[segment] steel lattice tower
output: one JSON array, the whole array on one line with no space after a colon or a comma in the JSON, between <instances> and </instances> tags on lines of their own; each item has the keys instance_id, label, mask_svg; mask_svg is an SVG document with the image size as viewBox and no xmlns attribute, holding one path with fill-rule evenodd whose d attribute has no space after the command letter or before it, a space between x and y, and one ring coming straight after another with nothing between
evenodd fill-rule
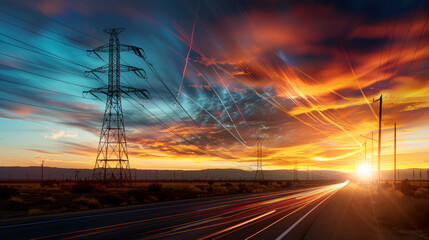
<instances>
[{"instance_id":1,"label":"steel lattice tower","mask_svg":"<svg viewBox=\"0 0 429 240\"><path fill-rule=\"evenodd\" d=\"M116 28L114 29L105 29L104 32L110 35L109 43L103 46L87 51L88 54L94 54L101 58L98 52L104 52L109 54L109 60L107 65L85 72L86 74L99 78L96 73L108 73L108 85L100 88L91 89L90 91L84 91L84 95L90 94L98 98L97 93L103 94L107 96L97 155L93 175L93 180L103 182L109 184L119 184L120 186L131 182L129 160L122 107L121 97L125 97L132 93L138 97L144 99L150 99L149 91L143 89L139 89L121 85L121 72L133 71L139 77L145 78L145 73L143 69L121 64L120 52L125 51L133 51L137 54L138 48L133 46L120 44L118 36L125 28Z\"/></svg>"},{"instance_id":2,"label":"steel lattice tower","mask_svg":"<svg viewBox=\"0 0 429 240\"><path fill-rule=\"evenodd\" d=\"M263 158L262 153L262 146L264 138L260 137L258 137L257 140L257 168L255 174L254 181L261 181L265 180L264 177L262 167L262 162Z\"/></svg>"}]
</instances>

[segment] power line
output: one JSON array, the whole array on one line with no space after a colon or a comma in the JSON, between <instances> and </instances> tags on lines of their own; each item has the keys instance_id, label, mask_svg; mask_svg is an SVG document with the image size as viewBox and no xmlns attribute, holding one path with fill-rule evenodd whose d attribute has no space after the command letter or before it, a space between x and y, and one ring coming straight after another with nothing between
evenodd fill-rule
<instances>
[{"instance_id":1,"label":"power line","mask_svg":"<svg viewBox=\"0 0 429 240\"><path fill-rule=\"evenodd\" d=\"M0 19L0 21L6 23L15 27L20 28L29 32L33 33L33 34L41 36L51 40L62 44L79 50L84 51L86 51L83 48L77 47L67 43L50 37L40 33L30 30L26 28L10 22L2 19Z\"/></svg>"},{"instance_id":2,"label":"power line","mask_svg":"<svg viewBox=\"0 0 429 240\"><path fill-rule=\"evenodd\" d=\"M32 47L38 50L46 53L56 57L59 59L61 59L64 61L75 64L76 65L80 66L87 69L91 69L90 68L86 66L75 62L65 58L53 53L40 48L35 46L31 44L29 44L18 39L3 33L0 33L0 35L4 36L4 37L8 38L25 45L28 46Z\"/></svg>"},{"instance_id":3,"label":"power line","mask_svg":"<svg viewBox=\"0 0 429 240\"><path fill-rule=\"evenodd\" d=\"M13 67L6 65L0 63L0 66L8 67L15 70L20 71L31 74L42 77L55 81L60 82L77 86L87 88L91 88L91 87L83 85L70 82L62 80L55 78L54 78L40 74L39 74L25 70Z\"/></svg>"},{"instance_id":4,"label":"power line","mask_svg":"<svg viewBox=\"0 0 429 240\"><path fill-rule=\"evenodd\" d=\"M26 20L25 19L12 14L11 13L0 10L0 12L4 14L19 20L26 23L37 27L41 29L43 29L50 32L54 34L71 40L72 41L79 43L83 45L87 45L88 44L79 40L77 40L68 36L60 34L47 28L40 25L34 23L30 21Z\"/></svg>"}]
</instances>

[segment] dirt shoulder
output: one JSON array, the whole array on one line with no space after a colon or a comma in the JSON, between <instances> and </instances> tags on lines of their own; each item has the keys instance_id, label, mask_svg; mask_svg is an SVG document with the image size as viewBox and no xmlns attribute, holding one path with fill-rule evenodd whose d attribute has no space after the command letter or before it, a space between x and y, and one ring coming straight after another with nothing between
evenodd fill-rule
<instances>
[{"instance_id":1,"label":"dirt shoulder","mask_svg":"<svg viewBox=\"0 0 429 240\"><path fill-rule=\"evenodd\" d=\"M309 228L304 239L342 239L355 240L362 239L369 240L376 239L385 240L408 239L429 239L429 230L414 216L413 207L405 206L414 204L415 199L405 197L396 191L386 189L378 190L374 187L360 185L351 183L333 196L320 212ZM429 199L422 200L428 203Z\"/></svg>"}]
</instances>

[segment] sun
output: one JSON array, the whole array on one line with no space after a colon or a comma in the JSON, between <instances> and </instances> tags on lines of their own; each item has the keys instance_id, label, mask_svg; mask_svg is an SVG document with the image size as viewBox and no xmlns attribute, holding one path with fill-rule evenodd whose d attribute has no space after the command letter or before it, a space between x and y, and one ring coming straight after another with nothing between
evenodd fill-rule
<instances>
[{"instance_id":1,"label":"sun","mask_svg":"<svg viewBox=\"0 0 429 240\"><path fill-rule=\"evenodd\" d=\"M371 177L371 166L367 163L363 163L359 165L358 164L357 171L357 176L362 179L367 179Z\"/></svg>"}]
</instances>

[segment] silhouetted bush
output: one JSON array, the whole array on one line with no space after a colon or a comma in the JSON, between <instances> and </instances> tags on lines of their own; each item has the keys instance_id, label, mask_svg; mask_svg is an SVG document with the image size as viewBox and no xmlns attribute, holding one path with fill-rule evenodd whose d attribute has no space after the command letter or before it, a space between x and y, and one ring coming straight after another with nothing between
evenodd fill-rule
<instances>
[{"instance_id":1,"label":"silhouetted bush","mask_svg":"<svg viewBox=\"0 0 429 240\"><path fill-rule=\"evenodd\" d=\"M387 188L385 189L390 188L392 187L392 184L387 181L386 181L383 183L379 185L383 188Z\"/></svg>"},{"instance_id":2,"label":"silhouetted bush","mask_svg":"<svg viewBox=\"0 0 429 240\"><path fill-rule=\"evenodd\" d=\"M39 202L41 204L52 204L56 203L56 199L52 197L45 197L47 198L40 199Z\"/></svg>"},{"instance_id":3,"label":"silhouetted bush","mask_svg":"<svg viewBox=\"0 0 429 240\"><path fill-rule=\"evenodd\" d=\"M415 192L414 196L418 198L422 198L424 199L428 197L428 194L429 192L427 188L419 187L421 188L418 188Z\"/></svg>"},{"instance_id":4,"label":"silhouetted bush","mask_svg":"<svg viewBox=\"0 0 429 240\"><path fill-rule=\"evenodd\" d=\"M82 181L83 182L78 182L74 185L73 186L71 192L76 193L90 193L94 192L95 188L95 185L91 184L90 182L86 182Z\"/></svg>"},{"instance_id":5,"label":"silhouetted bush","mask_svg":"<svg viewBox=\"0 0 429 240\"><path fill-rule=\"evenodd\" d=\"M145 201L145 200L148 196L147 192L143 189L132 189L134 190L130 190L129 193L130 196L135 198L135 199L141 203Z\"/></svg>"},{"instance_id":6,"label":"silhouetted bush","mask_svg":"<svg viewBox=\"0 0 429 240\"><path fill-rule=\"evenodd\" d=\"M270 185L269 184L269 182L267 181L259 181L259 184L266 186Z\"/></svg>"},{"instance_id":7,"label":"silhouetted bush","mask_svg":"<svg viewBox=\"0 0 429 240\"><path fill-rule=\"evenodd\" d=\"M211 187L215 182L212 180L211 180L207 182Z\"/></svg>"},{"instance_id":8,"label":"silhouetted bush","mask_svg":"<svg viewBox=\"0 0 429 240\"><path fill-rule=\"evenodd\" d=\"M227 183L220 185L228 188L230 188L232 187L232 184L228 182Z\"/></svg>"},{"instance_id":9,"label":"silhouetted bush","mask_svg":"<svg viewBox=\"0 0 429 240\"><path fill-rule=\"evenodd\" d=\"M0 185L0 199L3 199L8 198L12 195L17 193L17 190L14 188L7 186Z\"/></svg>"},{"instance_id":10,"label":"silhouetted bush","mask_svg":"<svg viewBox=\"0 0 429 240\"><path fill-rule=\"evenodd\" d=\"M111 205L120 205L123 200L119 195L115 194L104 194L102 195L97 197L98 201L102 204Z\"/></svg>"},{"instance_id":11,"label":"silhouetted bush","mask_svg":"<svg viewBox=\"0 0 429 240\"><path fill-rule=\"evenodd\" d=\"M281 185L282 188L286 188L291 186L292 184L292 183L288 181L286 182Z\"/></svg>"},{"instance_id":12,"label":"silhouetted bush","mask_svg":"<svg viewBox=\"0 0 429 240\"><path fill-rule=\"evenodd\" d=\"M409 180L407 179L406 179L402 181L400 185L400 190L404 195L408 196L412 196L414 195L414 191L412 185L409 184Z\"/></svg>"},{"instance_id":13,"label":"silhouetted bush","mask_svg":"<svg viewBox=\"0 0 429 240\"><path fill-rule=\"evenodd\" d=\"M79 198L73 200L73 204L74 203L82 207L87 207L91 209L100 208L104 206L96 199L94 198L79 197Z\"/></svg>"},{"instance_id":14,"label":"silhouetted bush","mask_svg":"<svg viewBox=\"0 0 429 240\"><path fill-rule=\"evenodd\" d=\"M58 185L59 183L59 181L55 180L47 180L43 181L40 185L41 185L41 187L47 186L51 187L55 185Z\"/></svg>"},{"instance_id":15,"label":"silhouetted bush","mask_svg":"<svg viewBox=\"0 0 429 240\"><path fill-rule=\"evenodd\" d=\"M162 188L162 184L157 183L153 183L148 186L148 191L151 192L160 192Z\"/></svg>"},{"instance_id":16,"label":"silhouetted bush","mask_svg":"<svg viewBox=\"0 0 429 240\"><path fill-rule=\"evenodd\" d=\"M253 191L251 190L253 190L251 186L244 184L239 184L238 187L240 191L240 193L249 193Z\"/></svg>"}]
</instances>

